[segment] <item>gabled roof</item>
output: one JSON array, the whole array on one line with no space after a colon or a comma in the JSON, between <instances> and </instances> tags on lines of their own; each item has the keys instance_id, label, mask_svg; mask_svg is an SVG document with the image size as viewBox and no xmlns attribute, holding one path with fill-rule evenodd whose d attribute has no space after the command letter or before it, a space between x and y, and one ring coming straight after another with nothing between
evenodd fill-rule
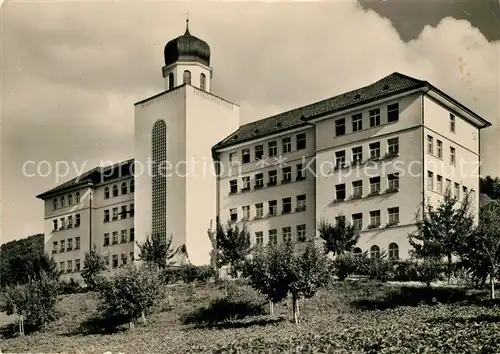
<instances>
[{"instance_id":1,"label":"gabled roof","mask_svg":"<svg viewBox=\"0 0 500 354\"><path fill-rule=\"evenodd\" d=\"M395 72L367 86L354 90L317 102L282 113L263 119L242 125L239 129L217 144L213 147L213 151L272 134L307 125L309 120L322 115L331 114L384 98L422 88L435 91L486 125L491 125L473 112L426 81L416 79L400 73Z\"/></svg>"},{"instance_id":2,"label":"gabled roof","mask_svg":"<svg viewBox=\"0 0 500 354\"><path fill-rule=\"evenodd\" d=\"M46 199L54 195L86 185L90 183L94 184L98 184L118 178L130 176L133 174L134 159L128 159L130 160L123 161L113 165L102 167L98 166L86 172L43 193L35 196L40 199Z\"/></svg>"}]
</instances>

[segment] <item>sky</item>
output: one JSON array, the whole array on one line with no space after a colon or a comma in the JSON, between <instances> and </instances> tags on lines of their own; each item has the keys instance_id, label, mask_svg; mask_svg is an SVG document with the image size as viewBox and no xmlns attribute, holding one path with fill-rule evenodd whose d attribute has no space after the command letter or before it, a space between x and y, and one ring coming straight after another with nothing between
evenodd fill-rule
<instances>
[{"instance_id":1,"label":"sky","mask_svg":"<svg viewBox=\"0 0 500 354\"><path fill-rule=\"evenodd\" d=\"M186 13L189 13L190 32L210 44L213 71L212 92L241 106L241 124L327 98L371 83L395 71L428 81L460 101L491 122L494 126L482 132L483 173L500 175L500 65L500 0L431 1L427 0L341 0L324 2L161 2L5 1L0 9L1 109L1 137L0 244L43 231L43 202L35 196L99 164L113 163L133 157L133 103L163 91L164 84L161 74L164 44L184 32ZM33 161L24 172L26 161Z\"/></svg>"}]
</instances>

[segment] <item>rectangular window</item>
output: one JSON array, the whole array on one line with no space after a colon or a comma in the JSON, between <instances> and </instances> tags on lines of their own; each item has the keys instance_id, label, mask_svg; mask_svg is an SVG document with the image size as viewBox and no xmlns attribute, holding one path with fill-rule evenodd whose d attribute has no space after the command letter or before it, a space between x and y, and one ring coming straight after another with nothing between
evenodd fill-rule
<instances>
[{"instance_id":1,"label":"rectangular window","mask_svg":"<svg viewBox=\"0 0 500 354\"><path fill-rule=\"evenodd\" d=\"M276 141L272 141L268 143L269 158L277 155L277 143Z\"/></svg>"},{"instance_id":2,"label":"rectangular window","mask_svg":"<svg viewBox=\"0 0 500 354\"><path fill-rule=\"evenodd\" d=\"M117 220L118 218L118 208L116 207L112 209L112 214L113 214L112 218L113 220Z\"/></svg>"},{"instance_id":3,"label":"rectangular window","mask_svg":"<svg viewBox=\"0 0 500 354\"><path fill-rule=\"evenodd\" d=\"M62 218L60 220L60 228L63 229L65 228L65 220L66 219Z\"/></svg>"},{"instance_id":4,"label":"rectangular window","mask_svg":"<svg viewBox=\"0 0 500 354\"><path fill-rule=\"evenodd\" d=\"M306 148L306 135L305 133L301 133L296 136L296 144L297 150L301 150Z\"/></svg>"},{"instance_id":5,"label":"rectangular window","mask_svg":"<svg viewBox=\"0 0 500 354\"><path fill-rule=\"evenodd\" d=\"M129 255L131 263L132 262L134 261L134 252L130 252Z\"/></svg>"},{"instance_id":6,"label":"rectangular window","mask_svg":"<svg viewBox=\"0 0 500 354\"><path fill-rule=\"evenodd\" d=\"M373 109L369 111L370 121L370 127L380 126L380 110L378 107L377 109Z\"/></svg>"},{"instance_id":7,"label":"rectangular window","mask_svg":"<svg viewBox=\"0 0 500 354\"><path fill-rule=\"evenodd\" d=\"M256 146L255 147L255 156L256 160L259 160L263 158L263 156L264 150L263 145L258 145Z\"/></svg>"},{"instance_id":8,"label":"rectangular window","mask_svg":"<svg viewBox=\"0 0 500 354\"><path fill-rule=\"evenodd\" d=\"M434 190L434 176L433 172L429 171L427 173L427 186L428 190Z\"/></svg>"},{"instance_id":9,"label":"rectangular window","mask_svg":"<svg viewBox=\"0 0 500 354\"><path fill-rule=\"evenodd\" d=\"M345 123L345 118L342 118L335 121L335 132L336 136L341 136L346 134Z\"/></svg>"},{"instance_id":10,"label":"rectangular window","mask_svg":"<svg viewBox=\"0 0 500 354\"><path fill-rule=\"evenodd\" d=\"M373 228L379 227L381 223L381 215L380 210L376 210L374 211L370 211L370 227Z\"/></svg>"},{"instance_id":11,"label":"rectangular window","mask_svg":"<svg viewBox=\"0 0 500 354\"><path fill-rule=\"evenodd\" d=\"M282 230L283 238L283 242L286 243L291 242L292 240L292 236L291 227L283 227Z\"/></svg>"},{"instance_id":12,"label":"rectangular window","mask_svg":"<svg viewBox=\"0 0 500 354\"><path fill-rule=\"evenodd\" d=\"M335 223L337 226L341 224L341 223L345 223L346 217L344 215L340 215L340 216L335 217Z\"/></svg>"},{"instance_id":13,"label":"rectangular window","mask_svg":"<svg viewBox=\"0 0 500 354\"><path fill-rule=\"evenodd\" d=\"M451 181L450 179L446 179L446 183L445 190L447 193L450 192L451 192Z\"/></svg>"},{"instance_id":14,"label":"rectangular window","mask_svg":"<svg viewBox=\"0 0 500 354\"><path fill-rule=\"evenodd\" d=\"M277 171L275 170L271 171L269 171L268 174L269 179L268 186L273 186L277 184Z\"/></svg>"},{"instance_id":15,"label":"rectangular window","mask_svg":"<svg viewBox=\"0 0 500 354\"><path fill-rule=\"evenodd\" d=\"M68 223L67 227L70 228L74 227L73 226L73 218L70 214L70 216L68 216Z\"/></svg>"},{"instance_id":16,"label":"rectangular window","mask_svg":"<svg viewBox=\"0 0 500 354\"><path fill-rule=\"evenodd\" d=\"M120 215L121 219L125 219L127 216L127 206L121 206L121 211Z\"/></svg>"},{"instance_id":17,"label":"rectangular window","mask_svg":"<svg viewBox=\"0 0 500 354\"><path fill-rule=\"evenodd\" d=\"M278 243L277 236L277 230L275 229L271 229L273 230L269 230L269 235L268 233L269 240L269 244L273 244L274 245Z\"/></svg>"},{"instance_id":18,"label":"rectangular window","mask_svg":"<svg viewBox=\"0 0 500 354\"><path fill-rule=\"evenodd\" d=\"M455 116L452 114L450 114L450 131L454 133L455 133L456 129L456 125Z\"/></svg>"},{"instance_id":19,"label":"rectangular window","mask_svg":"<svg viewBox=\"0 0 500 354\"><path fill-rule=\"evenodd\" d=\"M237 208L231 208L230 211L230 221L234 222L237 221L238 216L237 213Z\"/></svg>"},{"instance_id":20,"label":"rectangular window","mask_svg":"<svg viewBox=\"0 0 500 354\"><path fill-rule=\"evenodd\" d=\"M343 168L345 165L346 158L344 149L343 151L338 151L335 153L336 167L337 168Z\"/></svg>"},{"instance_id":21,"label":"rectangular window","mask_svg":"<svg viewBox=\"0 0 500 354\"><path fill-rule=\"evenodd\" d=\"M455 183L454 185L455 189L455 198L458 200L460 197L460 187L459 183Z\"/></svg>"},{"instance_id":22,"label":"rectangular window","mask_svg":"<svg viewBox=\"0 0 500 354\"><path fill-rule=\"evenodd\" d=\"M283 181L284 183L291 182L292 178L291 167L284 167L282 171L283 171Z\"/></svg>"},{"instance_id":23,"label":"rectangular window","mask_svg":"<svg viewBox=\"0 0 500 354\"><path fill-rule=\"evenodd\" d=\"M130 235L130 242L134 242L135 238L135 228L131 228L129 233Z\"/></svg>"},{"instance_id":24,"label":"rectangular window","mask_svg":"<svg viewBox=\"0 0 500 354\"><path fill-rule=\"evenodd\" d=\"M306 177L305 171L303 166L302 164L298 164L296 165L297 169L297 176L296 180L304 180Z\"/></svg>"},{"instance_id":25,"label":"rectangular window","mask_svg":"<svg viewBox=\"0 0 500 354\"><path fill-rule=\"evenodd\" d=\"M370 154L370 159L376 159L380 158L380 142L377 142L369 144Z\"/></svg>"},{"instance_id":26,"label":"rectangular window","mask_svg":"<svg viewBox=\"0 0 500 354\"><path fill-rule=\"evenodd\" d=\"M244 176L246 177L242 177L242 182L243 188L242 186L242 191L245 191L250 190L250 177L248 176Z\"/></svg>"},{"instance_id":27,"label":"rectangular window","mask_svg":"<svg viewBox=\"0 0 500 354\"><path fill-rule=\"evenodd\" d=\"M306 225L304 224L300 224L302 225L297 225L297 238L299 242L303 242L306 241L307 237L306 230Z\"/></svg>"},{"instance_id":28,"label":"rectangular window","mask_svg":"<svg viewBox=\"0 0 500 354\"><path fill-rule=\"evenodd\" d=\"M433 137L429 135L427 137L427 153L429 154L433 154L434 152L433 141Z\"/></svg>"},{"instance_id":29,"label":"rectangular window","mask_svg":"<svg viewBox=\"0 0 500 354\"><path fill-rule=\"evenodd\" d=\"M352 157L353 163L360 163L362 160L363 159L362 148L361 146L357 147L352 148Z\"/></svg>"},{"instance_id":30,"label":"rectangular window","mask_svg":"<svg viewBox=\"0 0 500 354\"><path fill-rule=\"evenodd\" d=\"M238 193L237 192L238 187L237 183L237 180L231 180L230 183L230 194Z\"/></svg>"},{"instance_id":31,"label":"rectangular window","mask_svg":"<svg viewBox=\"0 0 500 354\"><path fill-rule=\"evenodd\" d=\"M289 137L284 137L282 140L282 145L283 153L287 153L291 152L291 138Z\"/></svg>"},{"instance_id":32,"label":"rectangular window","mask_svg":"<svg viewBox=\"0 0 500 354\"><path fill-rule=\"evenodd\" d=\"M256 174L255 179L255 187L256 189L261 188L264 186L264 178L262 173L258 173L260 174Z\"/></svg>"},{"instance_id":33,"label":"rectangular window","mask_svg":"<svg viewBox=\"0 0 500 354\"><path fill-rule=\"evenodd\" d=\"M271 200L273 201L269 201L269 215L272 216L277 215L277 201L275 200Z\"/></svg>"},{"instance_id":34,"label":"rectangular window","mask_svg":"<svg viewBox=\"0 0 500 354\"><path fill-rule=\"evenodd\" d=\"M341 201L345 200L346 196L346 191L345 184L339 184L335 186L336 201Z\"/></svg>"},{"instance_id":35,"label":"rectangular window","mask_svg":"<svg viewBox=\"0 0 500 354\"><path fill-rule=\"evenodd\" d=\"M298 195L296 199L297 204L296 211L304 211L306 208L306 195L304 194L302 195Z\"/></svg>"},{"instance_id":36,"label":"rectangular window","mask_svg":"<svg viewBox=\"0 0 500 354\"><path fill-rule=\"evenodd\" d=\"M80 214L76 214L75 217L75 227L79 227L80 225Z\"/></svg>"},{"instance_id":37,"label":"rectangular window","mask_svg":"<svg viewBox=\"0 0 500 354\"><path fill-rule=\"evenodd\" d=\"M118 244L118 231L113 231L112 234L112 240L113 244Z\"/></svg>"},{"instance_id":38,"label":"rectangular window","mask_svg":"<svg viewBox=\"0 0 500 354\"><path fill-rule=\"evenodd\" d=\"M357 213L352 215L352 223L356 230L361 230L363 227L363 217L362 213Z\"/></svg>"},{"instance_id":39,"label":"rectangular window","mask_svg":"<svg viewBox=\"0 0 500 354\"><path fill-rule=\"evenodd\" d=\"M56 241L54 242L53 243L53 248L52 253L57 253L58 242Z\"/></svg>"},{"instance_id":40,"label":"rectangular window","mask_svg":"<svg viewBox=\"0 0 500 354\"><path fill-rule=\"evenodd\" d=\"M352 198L358 199L356 198L361 198L363 193L363 185L362 180L357 180L359 181L353 181L352 184Z\"/></svg>"},{"instance_id":41,"label":"rectangular window","mask_svg":"<svg viewBox=\"0 0 500 354\"><path fill-rule=\"evenodd\" d=\"M127 234L127 230L121 230L121 243L127 243L128 241Z\"/></svg>"},{"instance_id":42,"label":"rectangular window","mask_svg":"<svg viewBox=\"0 0 500 354\"><path fill-rule=\"evenodd\" d=\"M395 191L399 189L399 174L397 173L393 173L395 174L389 174L388 177L388 187L389 191Z\"/></svg>"},{"instance_id":43,"label":"rectangular window","mask_svg":"<svg viewBox=\"0 0 500 354\"><path fill-rule=\"evenodd\" d=\"M76 250L80 249L80 237L75 237L75 248Z\"/></svg>"},{"instance_id":44,"label":"rectangular window","mask_svg":"<svg viewBox=\"0 0 500 354\"><path fill-rule=\"evenodd\" d=\"M439 193L443 193L443 179L441 175L437 175L436 177L437 181L437 192Z\"/></svg>"},{"instance_id":45,"label":"rectangular window","mask_svg":"<svg viewBox=\"0 0 500 354\"><path fill-rule=\"evenodd\" d=\"M468 188L465 186L462 187L463 195L464 200L467 196L468 194Z\"/></svg>"},{"instance_id":46,"label":"rectangular window","mask_svg":"<svg viewBox=\"0 0 500 354\"><path fill-rule=\"evenodd\" d=\"M53 229L54 231L58 230L58 220L53 220Z\"/></svg>"},{"instance_id":47,"label":"rectangular window","mask_svg":"<svg viewBox=\"0 0 500 354\"><path fill-rule=\"evenodd\" d=\"M61 240L60 243L60 251L63 252L65 251L65 240Z\"/></svg>"},{"instance_id":48,"label":"rectangular window","mask_svg":"<svg viewBox=\"0 0 500 354\"><path fill-rule=\"evenodd\" d=\"M437 147L437 157L441 159L443 158L443 148L442 150L443 146L442 141L438 140L436 141Z\"/></svg>"},{"instance_id":49,"label":"rectangular window","mask_svg":"<svg viewBox=\"0 0 500 354\"><path fill-rule=\"evenodd\" d=\"M65 262L63 261L59 263L59 265L60 271L64 272L65 270Z\"/></svg>"},{"instance_id":50,"label":"rectangular window","mask_svg":"<svg viewBox=\"0 0 500 354\"><path fill-rule=\"evenodd\" d=\"M112 266L113 268L117 268L118 266L118 255L113 255L112 258Z\"/></svg>"},{"instance_id":51,"label":"rectangular window","mask_svg":"<svg viewBox=\"0 0 500 354\"><path fill-rule=\"evenodd\" d=\"M127 263L127 255L124 253L122 253L121 256L121 261L122 265L126 265Z\"/></svg>"},{"instance_id":52,"label":"rectangular window","mask_svg":"<svg viewBox=\"0 0 500 354\"><path fill-rule=\"evenodd\" d=\"M360 131L363 129L362 126L362 114L356 114L352 116L352 131L355 132Z\"/></svg>"},{"instance_id":53,"label":"rectangular window","mask_svg":"<svg viewBox=\"0 0 500 354\"><path fill-rule=\"evenodd\" d=\"M399 105L400 104L396 103L387 106L387 119L388 123L395 122L397 122L399 119Z\"/></svg>"},{"instance_id":54,"label":"rectangular window","mask_svg":"<svg viewBox=\"0 0 500 354\"><path fill-rule=\"evenodd\" d=\"M292 206L291 198L289 197L285 198L283 198L282 201L283 207L282 205L283 209L282 211L284 215L291 212Z\"/></svg>"},{"instance_id":55,"label":"rectangular window","mask_svg":"<svg viewBox=\"0 0 500 354\"><path fill-rule=\"evenodd\" d=\"M394 207L392 208L388 208L388 224L391 225L395 225L399 224L399 207Z\"/></svg>"},{"instance_id":56,"label":"rectangular window","mask_svg":"<svg viewBox=\"0 0 500 354\"><path fill-rule=\"evenodd\" d=\"M80 259L76 259L75 262L75 271L80 271Z\"/></svg>"},{"instance_id":57,"label":"rectangular window","mask_svg":"<svg viewBox=\"0 0 500 354\"><path fill-rule=\"evenodd\" d=\"M371 177L370 180L370 194L372 195L379 194L381 189L381 180L379 176L375 177Z\"/></svg>"},{"instance_id":58,"label":"rectangular window","mask_svg":"<svg viewBox=\"0 0 500 354\"><path fill-rule=\"evenodd\" d=\"M454 147L450 147L450 164L454 166L456 165L456 151Z\"/></svg>"},{"instance_id":59,"label":"rectangular window","mask_svg":"<svg viewBox=\"0 0 500 354\"><path fill-rule=\"evenodd\" d=\"M255 233L256 240L256 244L258 247L262 247L263 245L263 232L261 231Z\"/></svg>"},{"instance_id":60,"label":"rectangular window","mask_svg":"<svg viewBox=\"0 0 500 354\"><path fill-rule=\"evenodd\" d=\"M242 150L242 163L249 163L250 161L250 149L248 148L246 148Z\"/></svg>"},{"instance_id":61,"label":"rectangular window","mask_svg":"<svg viewBox=\"0 0 500 354\"><path fill-rule=\"evenodd\" d=\"M69 251L73 249L73 241L71 238L67 240L67 250Z\"/></svg>"},{"instance_id":62,"label":"rectangular window","mask_svg":"<svg viewBox=\"0 0 500 354\"><path fill-rule=\"evenodd\" d=\"M108 246L110 243L110 237L109 233L104 233L104 246Z\"/></svg>"},{"instance_id":63,"label":"rectangular window","mask_svg":"<svg viewBox=\"0 0 500 354\"><path fill-rule=\"evenodd\" d=\"M73 268L72 260L68 260L67 263L67 270L65 271L69 272L72 272Z\"/></svg>"},{"instance_id":64,"label":"rectangular window","mask_svg":"<svg viewBox=\"0 0 500 354\"><path fill-rule=\"evenodd\" d=\"M256 213L256 218L262 218L263 216L263 203L257 203L256 205L255 203Z\"/></svg>"},{"instance_id":65,"label":"rectangular window","mask_svg":"<svg viewBox=\"0 0 500 354\"><path fill-rule=\"evenodd\" d=\"M129 216L132 217L136 214L135 213L134 204L130 204L129 211Z\"/></svg>"},{"instance_id":66,"label":"rectangular window","mask_svg":"<svg viewBox=\"0 0 500 354\"><path fill-rule=\"evenodd\" d=\"M387 143L388 145L388 153L390 156L394 156L398 154L399 154L399 138L395 137L397 138L394 138L388 139Z\"/></svg>"},{"instance_id":67,"label":"rectangular window","mask_svg":"<svg viewBox=\"0 0 500 354\"><path fill-rule=\"evenodd\" d=\"M242 207L243 213L243 219L245 220L249 220L250 218L250 206L248 205Z\"/></svg>"},{"instance_id":68,"label":"rectangular window","mask_svg":"<svg viewBox=\"0 0 500 354\"><path fill-rule=\"evenodd\" d=\"M233 152L229 153L229 161L231 164L237 162L237 152Z\"/></svg>"}]
</instances>

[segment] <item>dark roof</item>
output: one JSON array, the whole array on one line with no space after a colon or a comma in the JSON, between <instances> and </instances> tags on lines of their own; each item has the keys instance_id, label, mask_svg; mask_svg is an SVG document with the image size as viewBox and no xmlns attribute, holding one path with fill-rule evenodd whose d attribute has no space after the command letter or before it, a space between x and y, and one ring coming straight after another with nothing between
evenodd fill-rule
<instances>
[{"instance_id":1,"label":"dark roof","mask_svg":"<svg viewBox=\"0 0 500 354\"><path fill-rule=\"evenodd\" d=\"M113 165L102 167L98 166L86 172L43 193L35 196L40 199L45 199L54 195L86 185L89 183L98 184L118 178L130 176L133 174L134 163L134 159L128 159L130 160L123 161Z\"/></svg>"},{"instance_id":2,"label":"dark roof","mask_svg":"<svg viewBox=\"0 0 500 354\"><path fill-rule=\"evenodd\" d=\"M322 114L331 113L381 98L424 86L426 82L415 79L396 72L370 85L317 102L282 113L271 117L256 121L243 125L236 131L218 144L214 146L214 149L230 146L239 143L278 132L306 125L308 119Z\"/></svg>"},{"instance_id":3,"label":"dark roof","mask_svg":"<svg viewBox=\"0 0 500 354\"><path fill-rule=\"evenodd\" d=\"M207 66L210 66L210 47L206 42L190 34L188 26L188 20L186 20L186 30L184 34L170 41L165 45L164 54L165 66L181 61L192 61L199 62Z\"/></svg>"},{"instance_id":4,"label":"dark roof","mask_svg":"<svg viewBox=\"0 0 500 354\"><path fill-rule=\"evenodd\" d=\"M239 129L217 144L212 148L215 150L279 132L306 125L309 120L326 114L330 114L374 101L416 89L426 87L437 92L475 117L486 125L490 124L473 112L427 82L422 80L416 79L400 73L395 72L367 86L354 90L317 102L282 113L267 118L242 125Z\"/></svg>"}]
</instances>

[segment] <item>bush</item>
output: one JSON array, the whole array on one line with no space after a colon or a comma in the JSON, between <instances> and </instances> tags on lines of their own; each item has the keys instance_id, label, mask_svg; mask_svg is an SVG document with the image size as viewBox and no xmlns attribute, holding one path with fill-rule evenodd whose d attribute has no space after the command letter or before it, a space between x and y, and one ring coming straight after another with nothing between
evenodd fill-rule
<instances>
[{"instance_id":1,"label":"bush","mask_svg":"<svg viewBox=\"0 0 500 354\"><path fill-rule=\"evenodd\" d=\"M99 308L106 317L125 317L131 322L141 316L145 319L145 315L151 311L159 303L163 296L163 285L161 279L157 270L144 265L140 266L131 265L126 268L106 279L103 278L97 287L99 300Z\"/></svg>"},{"instance_id":2,"label":"bush","mask_svg":"<svg viewBox=\"0 0 500 354\"><path fill-rule=\"evenodd\" d=\"M40 327L57 318L57 313L55 307L57 302L59 287L58 281L49 275L42 274L39 279L31 280L25 284L5 288L0 299L0 311L3 311L10 315L14 314L23 316L24 324L34 329Z\"/></svg>"},{"instance_id":3,"label":"bush","mask_svg":"<svg viewBox=\"0 0 500 354\"><path fill-rule=\"evenodd\" d=\"M185 265L180 267L173 267L167 268L162 271L162 279L168 284L174 283L180 281L187 283L192 283L196 282L205 283L211 280L215 280L216 276L216 271L210 266L205 265L203 266Z\"/></svg>"},{"instance_id":4,"label":"bush","mask_svg":"<svg viewBox=\"0 0 500 354\"><path fill-rule=\"evenodd\" d=\"M68 281L61 280L59 283L60 294L74 294L83 293L87 290L83 288L80 283L77 282L72 279Z\"/></svg>"},{"instance_id":5,"label":"bush","mask_svg":"<svg viewBox=\"0 0 500 354\"><path fill-rule=\"evenodd\" d=\"M368 258L366 254L356 254L348 253L343 255L337 256L333 261L333 266L334 275L341 281L352 275L369 275L368 266Z\"/></svg>"},{"instance_id":6,"label":"bush","mask_svg":"<svg viewBox=\"0 0 500 354\"><path fill-rule=\"evenodd\" d=\"M90 252L85 252L85 256L83 268L81 272L81 275L84 280L87 287L91 290L95 290L97 287L101 277L102 272L107 269L107 263L103 256L99 252L96 246L94 245L93 249L90 250Z\"/></svg>"}]
</instances>

